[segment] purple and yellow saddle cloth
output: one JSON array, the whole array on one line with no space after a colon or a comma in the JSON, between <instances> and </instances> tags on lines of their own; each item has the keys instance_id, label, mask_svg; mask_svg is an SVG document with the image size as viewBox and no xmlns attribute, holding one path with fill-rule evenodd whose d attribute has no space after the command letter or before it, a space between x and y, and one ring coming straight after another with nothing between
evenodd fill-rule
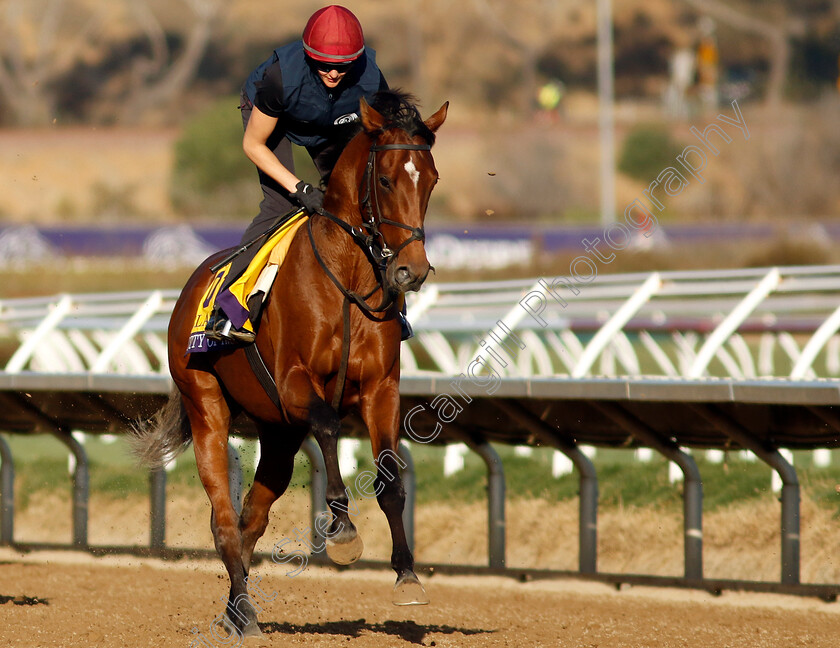
<instances>
[{"instance_id":1,"label":"purple and yellow saddle cloth","mask_svg":"<svg viewBox=\"0 0 840 648\"><path fill-rule=\"evenodd\" d=\"M249 317L247 303L251 297L261 292L264 300L268 294L278 270L286 256L296 232L308 219L305 212L301 210L272 235L261 247L242 275L227 289L219 292L230 269L232 261L218 270L201 300L198 307L186 350L187 353L202 352L238 344L232 341L218 341L208 339L205 333L205 327L214 307L218 305L225 313L235 328L255 332Z\"/></svg>"}]
</instances>

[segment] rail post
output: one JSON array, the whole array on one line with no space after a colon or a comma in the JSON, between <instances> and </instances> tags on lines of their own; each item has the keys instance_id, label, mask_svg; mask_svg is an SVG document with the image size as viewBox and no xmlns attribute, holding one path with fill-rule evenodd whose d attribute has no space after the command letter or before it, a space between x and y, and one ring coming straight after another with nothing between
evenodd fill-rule
<instances>
[{"instance_id":1,"label":"rail post","mask_svg":"<svg viewBox=\"0 0 840 648\"><path fill-rule=\"evenodd\" d=\"M506 561L506 555L505 482L504 471L500 456L487 441L476 442L471 440L465 440L468 446L482 458L487 468L488 492L488 564L490 568L504 569Z\"/></svg>"},{"instance_id":2,"label":"rail post","mask_svg":"<svg viewBox=\"0 0 840 648\"><path fill-rule=\"evenodd\" d=\"M73 530L73 545L77 547L88 547L88 517L89 495L89 465L85 449L72 433L63 428L59 428L52 431L53 435L69 449L75 461L72 480L73 484L72 522Z\"/></svg>"},{"instance_id":3,"label":"rail post","mask_svg":"<svg viewBox=\"0 0 840 648\"><path fill-rule=\"evenodd\" d=\"M781 583L786 584L800 584L800 488L795 468L779 453L777 448L769 447L751 435L748 431L725 415L711 407L704 407L691 404L690 408L743 447L750 450L779 474L782 480L781 505Z\"/></svg>"},{"instance_id":4,"label":"rail post","mask_svg":"<svg viewBox=\"0 0 840 648\"><path fill-rule=\"evenodd\" d=\"M241 514L243 503L243 476L240 453L234 445L229 442L227 446L228 466L228 477L230 497L235 511L237 515Z\"/></svg>"},{"instance_id":5,"label":"rail post","mask_svg":"<svg viewBox=\"0 0 840 648\"><path fill-rule=\"evenodd\" d=\"M6 440L0 435L0 545L11 545L14 540L14 467L11 449Z\"/></svg>"},{"instance_id":6,"label":"rail post","mask_svg":"<svg viewBox=\"0 0 840 648\"><path fill-rule=\"evenodd\" d=\"M415 531L416 480L415 467L408 444L404 441L400 441L398 448L398 457L406 464L401 471L401 479L405 496L403 515L403 521L408 547L414 553Z\"/></svg>"},{"instance_id":7,"label":"rail post","mask_svg":"<svg viewBox=\"0 0 840 648\"><path fill-rule=\"evenodd\" d=\"M559 435L558 431L519 403L499 400L494 403L497 408L526 427L544 443L555 448L564 454L572 461L579 473L579 572L586 574L597 574L597 512L599 492L597 474L593 464L574 442Z\"/></svg>"},{"instance_id":8,"label":"rail post","mask_svg":"<svg viewBox=\"0 0 840 648\"><path fill-rule=\"evenodd\" d=\"M150 549L156 552L162 551L165 547L166 519L166 486L167 480L165 468L161 468L150 471L149 475L150 497Z\"/></svg>"},{"instance_id":9,"label":"rail post","mask_svg":"<svg viewBox=\"0 0 840 648\"><path fill-rule=\"evenodd\" d=\"M702 480L695 461L690 455L680 449L676 443L664 440L634 417L617 406L605 403L592 403L593 407L620 427L630 433L644 443L678 465L684 476L683 506L684 510L684 578L692 580L699 580L703 579L702 485Z\"/></svg>"}]
</instances>

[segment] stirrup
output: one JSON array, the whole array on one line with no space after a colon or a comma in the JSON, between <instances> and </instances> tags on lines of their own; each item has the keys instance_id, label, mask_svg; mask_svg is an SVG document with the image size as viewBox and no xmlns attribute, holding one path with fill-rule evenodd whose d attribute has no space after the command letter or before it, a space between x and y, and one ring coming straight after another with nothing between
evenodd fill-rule
<instances>
[{"instance_id":1,"label":"stirrup","mask_svg":"<svg viewBox=\"0 0 840 648\"><path fill-rule=\"evenodd\" d=\"M256 335L252 331L234 329L231 322L220 311L214 311L211 315L205 327L205 334L208 339L216 341L235 341L243 343L251 343L255 341Z\"/></svg>"}]
</instances>

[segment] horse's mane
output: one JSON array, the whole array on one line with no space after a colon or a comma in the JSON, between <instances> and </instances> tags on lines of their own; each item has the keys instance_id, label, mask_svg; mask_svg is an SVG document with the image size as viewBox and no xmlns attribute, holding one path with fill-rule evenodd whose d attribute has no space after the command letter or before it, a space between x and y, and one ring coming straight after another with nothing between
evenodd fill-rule
<instances>
[{"instance_id":1,"label":"horse's mane","mask_svg":"<svg viewBox=\"0 0 840 648\"><path fill-rule=\"evenodd\" d=\"M374 95L370 105L386 119L381 131L397 128L404 130L412 137L421 136L428 144L433 145L435 140L435 135L424 123L416 106L417 100L414 96L398 89L379 90ZM343 127L338 137L343 143L342 147L363 130L360 119Z\"/></svg>"},{"instance_id":2,"label":"horse's mane","mask_svg":"<svg viewBox=\"0 0 840 648\"><path fill-rule=\"evenodd\" d=\"M398 128L404 130L412 137L419 136L426 140L430 145L434 145L435 135L424 123L416 106L417 100L414 96L397 89L391 90L381 90L374 95L371 106L384 117L386 121L382 130L387 130L391 128Z\"/></svg>"},{"instance_id":3,"label":"horse's mane","mask_svg":"<svg viewBox=\"0 0 840 648\"><path fill-rule=\"evenodd\" d=\"M397 89L376 91L371 101L371 106L385 118L385 122L380 132L393 128L405 130L411 137L420 136L430 145L434 145L435 135L424 123L416 106L417 101L414 96ZM364 130L360 119L345 124L337 125L330 136L335 143L333 152L337 159L348 143ZM322 179L322 187L327 186L332 169ZM378 136L378 132L370 135Z\"/></svg>"}]
</instances>

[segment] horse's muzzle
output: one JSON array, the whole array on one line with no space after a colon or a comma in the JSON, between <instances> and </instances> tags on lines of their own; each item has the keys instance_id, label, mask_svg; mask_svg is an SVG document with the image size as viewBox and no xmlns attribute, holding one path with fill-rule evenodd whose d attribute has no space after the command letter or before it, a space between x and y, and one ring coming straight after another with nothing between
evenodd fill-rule
<instances>
[{"instance_id":1,"label":"horse's muzzle","mask_svg":"<svg viewBox=\"0 0 840 648\"><path fill-rule=\"evenodd\" d=\"M402 265L398 266L388 273L388 277L389 282L394 289L401 293L419 290L429 273L430 267L428 264L420 271L408 265Z\"/></svg>"}]
</instances>

